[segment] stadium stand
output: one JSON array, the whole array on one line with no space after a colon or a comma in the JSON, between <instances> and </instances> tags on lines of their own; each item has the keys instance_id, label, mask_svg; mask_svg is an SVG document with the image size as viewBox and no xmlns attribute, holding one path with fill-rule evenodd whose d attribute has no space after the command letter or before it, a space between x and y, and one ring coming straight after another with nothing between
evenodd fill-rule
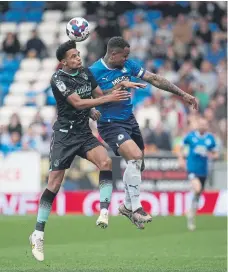
<instances>
[{"instance_id":1,"label":"stadium stand","mask_svg":"<svg viewBox=\"0 0 228 272\"><path fill-rule=\"evenodd\" d=\"M78 48L81 52L85 65L89 65L98 58L104 54L105 46L107 39L114 35L121 35L131 43L131 57L140 63L150 71L161 74L184 90L196 96L200 103L200 113L195 113L190 110L177 98L150 86L142 91L134 92L133 101L136 116L142 129L148 152L159 149L166 150L166 146L159 145L155 142L151 142L152 131L163 132L169 138L172 150L177 150L182 136L190 127L194 127L194 122L200 114L205 116L212 124L211 129L218 139L222 148L226 149L226 119L227 87L226 44L227 40L226 31L227 19L225 2L213 2L214 8L221 16L219 22L212 9L207 9L206 2L195 2L181 1L169 3L147 2L122 2L120 7L119 2L89 2L85 3L77 1L65 2L46 2L17 1L5 3L0 5L0 108L0 117L1 135L8 133L3 127L8 125L13 114L17 113L20 118L24 133L28 128L37 113L40 113L50 131L50 125L55 117L55 102L49 86L49 79L58 66L55 56L55 51L59 43L67 40L65 29L68 20L76 16L83 16L89 20L91 31L90 39L78 44ZM96 134L96 126L92 127ZM2 141L8 137L0 137Z\"/></svg>"}]
</instances>

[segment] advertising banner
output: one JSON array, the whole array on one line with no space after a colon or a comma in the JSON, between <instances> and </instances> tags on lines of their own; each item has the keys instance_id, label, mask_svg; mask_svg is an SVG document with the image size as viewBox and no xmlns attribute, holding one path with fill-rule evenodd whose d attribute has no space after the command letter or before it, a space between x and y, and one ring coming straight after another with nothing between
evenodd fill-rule
<instances>
[{"instance_id":1,"label":"advertising banner","mask_svg":"<svg viewBox=\"0 0 228 272\"><path fill-rule=\"evenodd\" d=\"M36 192L40 192L41 188L40 164L40 155L35 152L17 152L4 156L0 156L0 193L15 193Z\"/></svg>"},{"instance_id":2,"label":"advertising banner","mask_svg":"<svg viewBox=\"0 0 228 272\"><path fill-rule=\"evenodd\" d=\"M189 208L192 196L191 193L181 192L157 192L153 193L145 192L141 192L141 201L145 210L155 216L159 215L163 216L172 215L179 216L184 215ZM53 205L52 212L59 215L72 214L80 214L90 216L99 213L99 191L79 191L77 192L65 192L67 193L60 192L57 196ZM32 214L36 213L38 209L38 205L40 194L33 193L13 194L8 194L0 193L0 214L12 215L19 214L19 215ZM228 204L227 201L227 191L221 191L217 192L204 192L200 198L198 214L211 214L219 216L226 216ZM124 192L113 192L110 208L110 215L118 215L118 208L124 197Z\"/></svg>"}]
</instances>

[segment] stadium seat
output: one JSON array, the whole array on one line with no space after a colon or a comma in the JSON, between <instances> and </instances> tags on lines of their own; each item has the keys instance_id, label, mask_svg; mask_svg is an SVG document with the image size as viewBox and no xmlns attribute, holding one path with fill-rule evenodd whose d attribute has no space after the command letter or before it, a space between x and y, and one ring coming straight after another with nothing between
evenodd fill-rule
<instances>
[{"instance_id":1,"label":"stadium seat","mask_svg":"<svg viewBox=\"0 0 228 272\"><path fill-rule=\"evenodd\" d=\"M43 21L49 22L50 21L59 22L63 19L63 15L61 11L55 10L48 10L44 12L43 15Z\"/></svg>"},{"instance_id":2,"label":"stadium seat","mask_svg":"<svg viewBox=\"0 0 228 272\"><path fill-rule=\"evenodd\" d=\"M56 26L56 22L54 21L49 21L47 22L43 22L39 24L37 30L38 28L38 32L41 36L42 34L43 33L44 33L52 35L56 34L59 30L59 27Z\"/></svg>"},{"instance_id":3,"label":"stadium seat","mask_svg":"<svg viewBox=\"0 0 228 272\"><path fill-rule=\"evenodd\" d=\"M31 33L29 32L20 32L18 36L19 39L22 46L26 45L27 41L31 38Z\"/></svg>"},{"instance_id":4,"label":"stadium seat","mask_svg":"<svg viewBox=\"0 0 228 272\"><path fill-rule=\"evenodd\" d=\"M23 12L20 12L16 10L10 10L6 12L3 17L4 21L11 22L17 22L17 23L22 21L25 20L27 13Z\"/></svg>"},{"instance_id":5,"label":"stadium seat","mask_svg":"<svg viewBox=\"0 0 228 272\"><path fill-rule=\"evenodd\" d=\"M19 108L15 106L11 107L13 106L2 106L4 107L0 107L0 125L7 125L9 122L9 120L12 114L18 112Z\"/></svg>"},{"instance_id":6,"label":"stadium seat","mask_svg":"<svg viewBox=\"0 0 228 272\"><path fill-rule=\"evenodd\" d=\"M45 91L43 90L47 89L48 86L50 86L50 77L49 80L45 81L38 81L34 84L32 85L32 89L35 91Z\"/></svg>"},{"instance_id":7,"label":"stadium seat","mask_svg":"<svg viewBox=\"0 0 228 272\"><path fill-rule=\"evenodd\" d=\"M43 1L28 1L27 4L26 4L29 9L43 9L45 6L45 2Z\"/></svg>"},{"instance_id":8,"label":"stadium seat","mask_svg":"<svg viewBox=\"0 0 228 272\"><path fill-rule=\"evenodd\" d=\"M32 30L36 28L37 24L33 22L23 22L19 24L18 27L18 31L19 33L23 33L30 34Z\"/></svg>"},{"instance_id":9,"label":"stadium seat","mask_svg":"<svg viewBox=\"0 0 228 272\"><path fill-rule=\"evenodd\" d=\"M14 80L18 82L28 82L36 80L37 76L37 74L33 72L29 71L26 71L21 70L17 71L15 75Z\"/></svg>"},{"instance_id":10,"label":"stadium seat","mask_svg":"<svg viewBox=\"0 0 228 272\"><path fill-rule=\"evenodd\" d=\"M0 25L0 33L5 36L6 33L10 32L15 33L17 29L17 24L14 22L2 22Z\"/></svg>"},{"instance_id":11,"label":"stadium seat","mask_svg":"<svg viewBox=\"0 0 228 272\"><path fill-rule=\"evenodd\" d=\"M4 70L4 71L0 73L0 82L9 83L9 84L13 81L14 77L14 73L13 70L10 74L9 72Z\"/></svg>"},{"instance_id":12,"label":"stadium seat","mask_svg":"<svg viewBox=\"0 0 228 272\"><path fill-rule=\"evenodd\" d=\"M5 83L1 82L0 85L0 90L2 91L3 95L4 96L8 94L9 92L9 88L10 84L9 83Z\"/></svg>"},{"instance_id":13,"label":"stadium seat","mask_svg":"<svg viewBox=\"0 0 228 272\"><path fill-rule=\"evenodd\" d=\"M23 59L21 63L20 68L21 70L26 71L37 72L39 69L41 65L40 60L38 59Z\"/></svg>"},{"instance_id":14,"label":"stadium seat","mask_svg":"<svg viewBox=\"0 0 228 272\"><path fill-rule=\"evenodd\" d=\"M9 4L10 9L15 9L19 10L23 9L22 10L26 9L27 5L27 1L10 1Z\"/></svg>"},{"instance_id":15,"label":"stadium seat","mask_svg":"<svg viewBox=\"0 0 228 272\"><path fill-rule=\"evenodd\" d=\"M35 10L37 11L28 12L26 15L26 21L31 22L35 22L39 23L42 19L42 11L40 10Z\"/></svg>"},{"instance_id":16,"label":"stadium seat","mask_svg":"<svg viewBox=\"0 0 228 272\"><path fill-rule=\"evenodd\" d=\"M53 46L56 42L56 38L55 33L50 33L52 32L46 33L48 32L43 32L39 34L39 36L43 41L47 47L49 47Z\"/></svg>"},{"instance_id":17,"label":"stadium seat","mask_svg":"<svg viewBox=\"0 0 228 272\"><path fill-rule=\"evenodd\" d=\"M41 63L41 66L42 70L47 70L52 69L50 70L55 70L58 64L58 62L56 58L48 58L44 59Z\"/></svg>"},{"instance_id":18,"label":"stadium seat","mask_svg":"<svg viewBox=\"0 0 228 272\"><path fill-rule=\"evenodd\" d=\"M55 117L56 111L54 107L52 106L45 106L41 108L40 113L43 118L47 121L52 122L54 117Z\"/></svg>"},{"instance_id":19,"label":"stadium seat","mask_svg":"<svg viewBox=\"0 0 228 272\"><path fill-rule=\"evenodd\" d=\"M38 73L37 77L37 81L40 82L50 82L52 76L55 71L55 68L51 68L53 69L47 69L49 70L42 71L39 73Z\"/></svg>"},{"instance_id":20,"label":"stadium seat","mask_svg":"<svg viewBox=\"0 0 228 272\"><path fill-rule=\"evenodd\" d=\"M3 58L2 65L1 69L2 69L8 72L8 73L12 71L14 72L19 68L20 62L19 60L15 59L9 59L5 58L4 60Z\"/></svg>"},{"instance_id":21,"label":"stadium seat","mask_svg":"<svg viewBox=\"0 0 228 272\"><path fill-rule=\"evenodd\" d=\"M19 107L23 105L24 105L25 101L26 103L26 98L25 96L20 94L21 95L14 95L8 94L4 99L4 105L7 106L12 106Z\"/></svg>"},{"instance_id":22,"label":"stadium seat","mask_svg":"<svg viewBox=\"0 0 228 272\"><path fill-rule=\"evenodd\" d=\"M30 90L31 88L30 89L30 84L23 82L13 82L15 83L11 84L10 89L9 87L10 94L24 94Z\"/></svg>"}]
</instances>

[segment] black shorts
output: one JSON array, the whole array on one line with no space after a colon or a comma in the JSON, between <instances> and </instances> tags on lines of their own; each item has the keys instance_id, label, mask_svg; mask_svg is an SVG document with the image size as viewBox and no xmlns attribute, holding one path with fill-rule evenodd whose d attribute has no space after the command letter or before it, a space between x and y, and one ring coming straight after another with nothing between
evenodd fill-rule
<instances>
[{"instance_id":1,"label":"black shorts","mask_svg":"<svg viewBox=\"0 0 228 272\"><path fill-rule=\"evenodd\" d=\"M94 148L98 146L103 146L92 133L91 131L76 134L68 132L69 133L58 131L54 131L51 142L50 149L50 171L61 170L68 169L75 157L77 155L83 158L86 158L86 153Z\"/></svg>"},{"instance_id":2,"label":"black shorts","mask_svg":"<svg viewBox=\"0 0 228 272\"><path fill-rule=\"evenodd\" d=\"M188 173L188 177L190 181L191 180L195 178L199 179L200 182L202 187L202 191L204 189L207 178L208 177L203 176L199 176L193 173Z\"/></svg>"},{"instance_id":3,"label":"black shorts","mask_svg":"<svg viewBox=\"0 0 228 272\"><path fill-rule=\"evenodd\" d=\"M140 150L144 150L144 144L140 129L138 124L133 114L132 114L130 118L127 120L123 121L103 122L98 124L98 129L99 133L102 138L109 146L117 156L119 156L118 149L119 148L121 144L130 139L131 139L137 144L140 149Z\"/></svg>"}]
</instances>

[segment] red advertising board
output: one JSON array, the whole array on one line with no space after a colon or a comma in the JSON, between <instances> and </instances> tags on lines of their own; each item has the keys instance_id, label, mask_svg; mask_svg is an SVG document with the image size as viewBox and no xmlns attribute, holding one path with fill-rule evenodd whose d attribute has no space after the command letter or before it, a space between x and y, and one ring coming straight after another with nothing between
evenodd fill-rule
<instances>
[{"instance_id":1,"label":"red advertising board","mask_svg":"<svg viewBox=\"0 0 228 272\"><path fill-rule=\"evenodd\" d=\"M141 192L141 202L146 211L155 216L160 215L164 216L169 215L175 215L177 216L184 215L190 206L191 198L191 194L184 192L156 192L152 193L146 192ZM59 193L54 201L52 212L59 215L70 214L82 214L88 216L99 213L99 192L95 191L80 191L74 192ZM8 194L0 193L0 214L14 215L17 214L23 215L28 214L33 214L37 212L40 194L29 193L19 194ZM198 213L201 214L227 215L227 191L221 191L219 192L206 192L201 196ZM110 215L118 215L118 208L124 197L124 192L114 192L112 198L110 209Z\"/></svg>"}]
</instances>

